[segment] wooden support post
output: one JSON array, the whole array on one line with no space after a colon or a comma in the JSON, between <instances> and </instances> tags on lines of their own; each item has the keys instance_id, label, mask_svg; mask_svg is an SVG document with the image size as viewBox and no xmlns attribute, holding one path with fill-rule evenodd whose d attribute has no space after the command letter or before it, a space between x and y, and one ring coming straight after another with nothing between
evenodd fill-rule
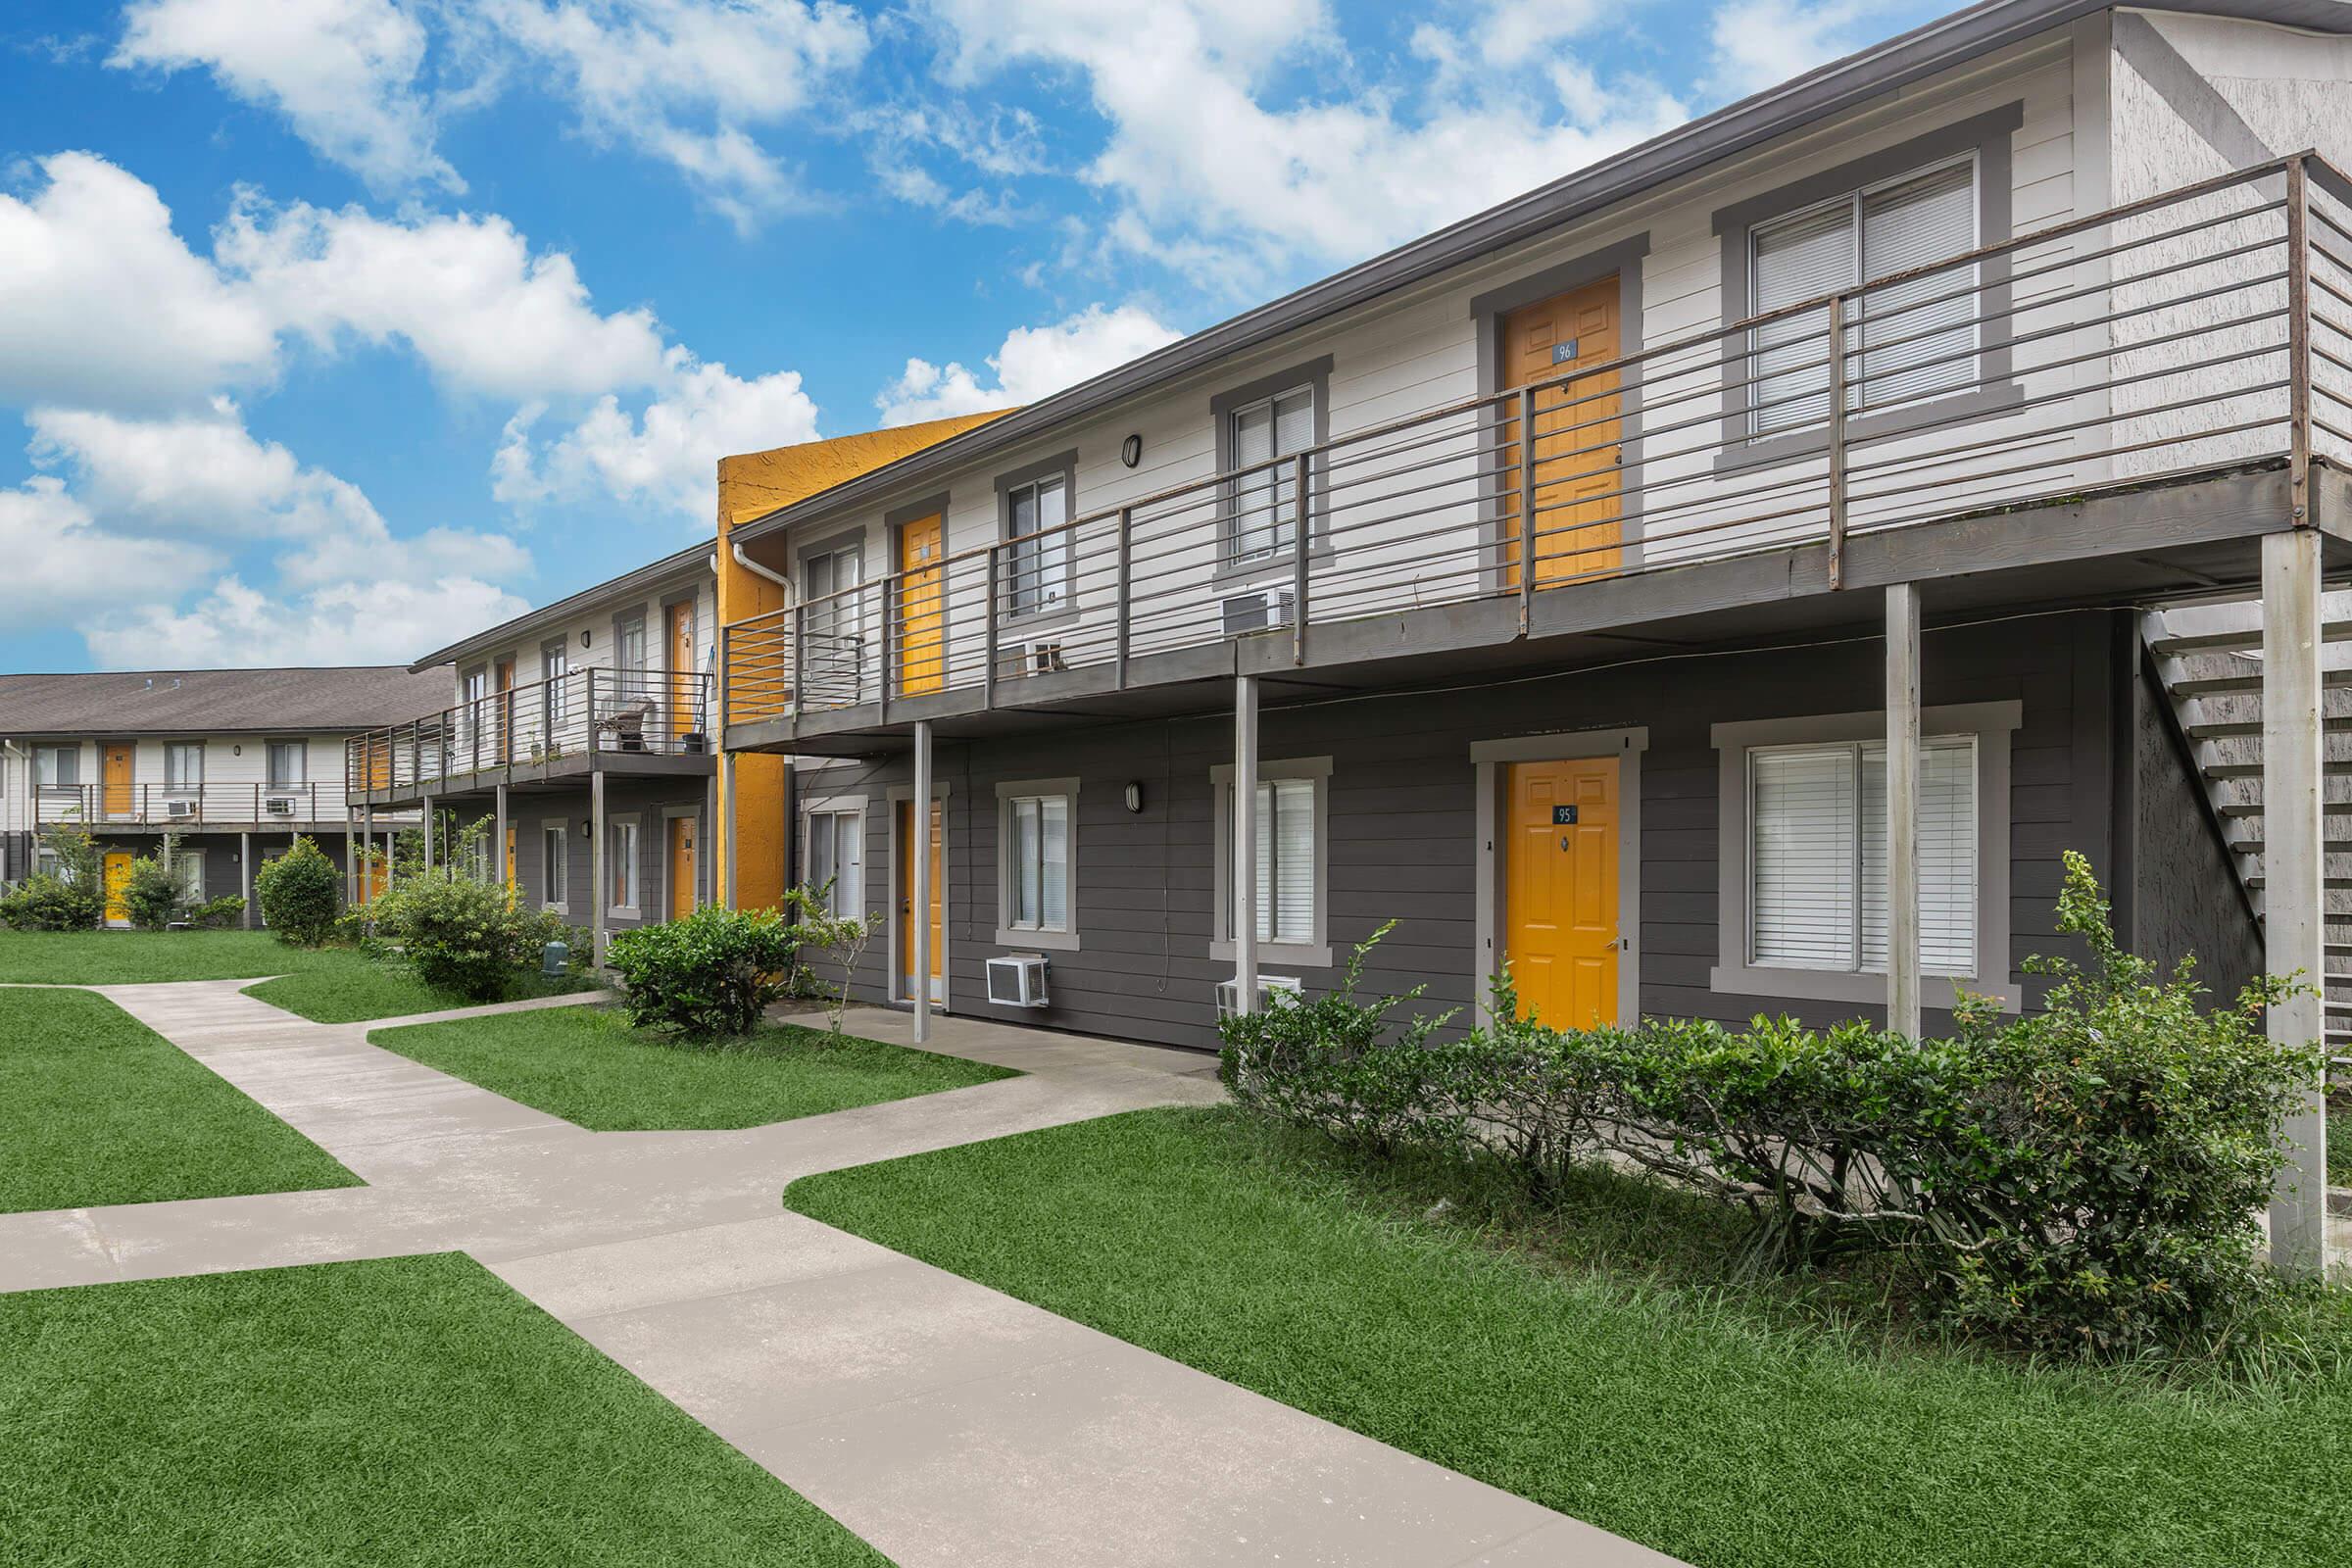
<instances>
[{"instance_id":1,"label":"wooden support post","mask_svg":"<svg viewBox=\"0 0 2352 1568\"><path fill-rule=\"evenodd\" d=\"M592 884L592 964L601 969L604 959L607 917L607 831L605 775L601 766L591 769L591 839L590 869Z\"/></svg>"},{"instance_id":2,"label":"wooden support post","mask_svg":"<svg viewBox=\"0 0 2352 1568\"><path fill-rule=\"evenodd\" d=\"M2262 703L2266 969L2311 988L2267 1009L2268 1037L2278 1046L2300 1049L2325 1039L2325 942L2324 747L2322 538L2316 529L2300 527L2262 538L2263 617ZM2327 1265L2325 1069L2314 1078L2281 1128L2287 1161L2277 1178L2270 1213L2272 1260L2282 1271L2317 1276Z\"/></svg>"},{"instance_id":3,"label":"wooden support post","mask_svg":"<svg viewBox=\"0 0 2352 1568\"><path fill-rule=\"evenodd\" d=\"M1236 1010L1244 1013L1256 1011L1258 971L1256 847L1257 825L1256 795L1259 767L1257 688L1254 675L1237 676L1235 694L1235 755L1233 786L1230 880L1234 896L1230 917L1236 964Z\"/></svg>"},{"instance_id":4,"label":"wooden support post","mask_svg":"<svg viewBox=\"0 0 2352 1568\"><path fill-rule=\"evenodd\" d=\"M1833 592L1843 588L1843 555L1847 523L1847 398L1849 379L1845 347L1846 300L1844 294L1835 294L1828 303L1829 384L1828 444L1828 586Z\"/></svg>"},{"instance_id":5,"label":"wooden support post","mask_svg":"<svg viewBox=\"0 0 2352 1568\"><path fill-rule=\"evenodd\" d=\"M508 800L508 786L503 782L494 785L494 841L490 861L496 869L495 885L506 886L513 880L513 870L507 855Z\"/></svg>"},{"instance_id":6,"label":"wooden support post","mask_svg":"<svg viewBox=\"0 0 2352 1568\"><path fill-rule=\"evenodd\" d=\"M908 914L911 939L910 992L913 1010L913 1038L919 1045L929 1039L932 959L930 909L931 894L931 800L933 767L931 723L920 719L914 725L913 795L910 810L912 906Z\"/></svg>"},{"instance_id":7,"label":"wooden support post","mask_svg":"<svg viewBox=\"0 0 2352 1568\"><path fill-rule=\"evenodd\" d=\"M252 835L249 831L240 833L240 847L239 856L241 891L244 901L244 907L241 914L241 924L244 929L253 929L256 922L256 912L254 905L254 875Z\"/></svg>"},{"instance_id":8,"label":"wooden support post","mask_svg":"<svg viewBox=\"0 0 2352 1568\"><path fill-rule=\"evenodd\" d=\"M1920 893L1918 841L1921 737L1920 677L1921 627L1917 585L1899 582L1886 589L1886 650L1888 960L1887 979L1887 1029L1907 1039L1919 1039L1921 1028Z\"/></svg>"}]
</instances>

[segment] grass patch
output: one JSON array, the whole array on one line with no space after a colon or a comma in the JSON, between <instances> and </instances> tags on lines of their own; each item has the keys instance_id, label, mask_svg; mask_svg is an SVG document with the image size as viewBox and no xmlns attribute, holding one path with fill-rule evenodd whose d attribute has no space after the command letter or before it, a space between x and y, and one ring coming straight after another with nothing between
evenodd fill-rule
<instances>
[{"instance_id":1,"label":"grass patch","mask_svg":"<svg viewBox=\"0 0 2352 1568\"><path fill-rule=\"evenodd\" d=\"M282 1564L330 1565L743 1564L888 1568L878 1553L467 1258L445 1254L0 1296L0 1533L14 1565Z\"/></svg>"},{"instance_id":2,"label":"grass patch","mask_svg":"<svg viewBox=\"0 0 2352 1568\"><path fill-rule=\"evenodd\" d=\"M318 1023L358 1022L479 1005L480 1001L429 986L404 965L369 958L352 950L331 950L350 963L323 964L246 988L244 993ZM509 1000L540 996L580 988L569 980L550 987L533 974L524 978L509 992Z\"/></svg>"},{"instance_id":3,"label":"grass patch","mask_svg":"<svg viewBox=\"0 0 2352 1568\"><path fill-rule=\"evenodd\" d=\"M100 996L74 990L17 990L0 997L0 1212L357 1186L358 1181L336 1160L209 1069Z\"/></svg>"},{"instance_id":4,"label":"grass patch","mask_svg":"<svg viewBox=\"0 0 2352 1568\"><path fill-rule=\"evenodd\" d=\"M1721 1274L1717 1214L1666 1191L1605 1178L1542 1223L1471 1188L1367 1169L1310 1141L1228 1109L1144 1111L808 1178L790 1188L789 1206L1707 1568L2136 1565L2235 1568L2339 1560L2352 1537L2352 1496L2339 1482L2352 1448L2352 1324L2342 1303L2308 1306L2317 1347L2296 1376L2162 1379L2129 1369L2049 1369L1911 1342L1862 1310L1861 1284L1732 1286Z\"/></svg>"},{"instance_id":5,"label":"grass patch","mask_svg":"<svg viewBox=\"0 0 2352 1568\"><path fill-rule=\"evenodd\" d=\"M608 1007L581 1004L375 1031L372 1043L594 1131L720 1130L754 1126L1017 1076L1007 1069L792 1024L766 1025L746 1041L713 1048L676 1045L631 1027L622 1013Z\"/></svg>"}]
</instances>

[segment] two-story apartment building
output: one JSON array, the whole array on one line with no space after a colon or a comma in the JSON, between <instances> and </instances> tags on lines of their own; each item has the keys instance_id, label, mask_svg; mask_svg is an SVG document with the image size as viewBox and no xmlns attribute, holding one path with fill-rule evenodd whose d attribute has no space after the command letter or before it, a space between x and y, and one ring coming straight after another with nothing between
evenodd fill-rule
<instances>
[{"instance_id":1,"label":"two-story apartment building","mask_svg":"<svg viewBox=\"0 0 2352 1568\"><path fill-rule=\"evenodd\" d=\"M2323 778L2352 764L2323 761L2320 581L2352 561L2352 7L2327 0L2221 0L2136 11L2065 0L1991 0L1755 96L1004 417L762 514L722 522L724 546L797 585L790 605L725 624L726 748L838 760L801 773L798 863L889 920L863 984L869 998L1194 1046L1272 982L1328 988L1351 946L1392 920L1369 983L1472 1007L1506 959L1525 1003L1558 1023L1780 1012L1936 1028L1961 990L2029 1007L2066 849L2084 851L2110 884L2127 937L2157 957L2193 951L2224 988L2261 966L2322 972ZM2149 614L2184 599L2260 593L2271 639L2204 686L2168 683ZM2259 719L2195 719L2199 691L2260 693ZM1043 959L1044 988L1023 995L989 959ZM2274 1027L2318 1036L2318 1006L2295 1003ZM2259 761L2218 762L2217 743L2259 738ZM2221 786L2255 780L2268 813Z\"/></svg>"},{"instance_id":2,"label":"two-story apartment building","mask_svg":"<svg viewBox=\"0 0 2352 1568\"><path fill-rule=\"evenodd\" d=\"M600 955L606 933L676 917L725 897L731 865L745 886L744 905L772 905L785 885L786 766L721 770L716 740L715 641L722 596L756 607L778 586L705 541L424 655L412 670L444 681L426 709L349 739L339 762L365 824L378 812L430 809L482 825L485 858L528 899L592 931ZM720 466L720 512L802 496L981 421L967 417L728 458ZM740 791L747 829L731 858L719 841L721 790Z\"/></svg>"},{"instance_id":3,"label":"two-story apartment building","mask_svg":"<svg viewBox=\"0 0 2352 1568\"><path fill-rule=\"evenodd\" d=\"M446 686L446 671L357 666L0 675L0 881L18 880L41 866L43 831L61 822L80 826L99 842L111 878L138 855L157 853L167 837L191 897L201 900L236 894L247 898L247 923L256 923L251 878L259 860L283 852L297 835L311 835L350 874L353 821L342 773L346 740Z\"/></svg>"}]
</instances>

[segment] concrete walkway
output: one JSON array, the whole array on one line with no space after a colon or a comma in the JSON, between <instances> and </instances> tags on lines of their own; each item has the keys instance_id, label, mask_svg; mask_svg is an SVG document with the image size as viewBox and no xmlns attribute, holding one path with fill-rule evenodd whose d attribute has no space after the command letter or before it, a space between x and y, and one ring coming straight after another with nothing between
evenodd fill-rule
<instances>
[{"instance_id":1,"label":"concrete walkway","mask_svg":"<svg viewBox=\"0 0 2352 1568\"><path fill-rule=\"evenodd\" d=\"M905 1568L938 1565L1295 1563L1671 1568L1670 1558L780 1207L780 1191L798 1176L1133 1109L1220 1100L1209 1062L1191 1054L942 1018L932 1049L1021 1069L1023 1077L732 1133L591 1133L366 1043L371 1025L313 1025L219 982L95 988L337 1156L367 1187L0 1216L0 1291L458 1250L468 1253ZM908 1044L903 1015L860 1008L853 1032Z\"/></svg>"}]
</instances>

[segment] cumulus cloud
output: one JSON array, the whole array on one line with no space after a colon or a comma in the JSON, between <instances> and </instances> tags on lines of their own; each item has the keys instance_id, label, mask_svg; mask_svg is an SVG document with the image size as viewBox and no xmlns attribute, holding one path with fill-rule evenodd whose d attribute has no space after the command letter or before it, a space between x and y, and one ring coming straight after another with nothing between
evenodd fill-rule
<instances>
[{"instance_id":1,"label":"cumulus cloud","mask_svg":"<svg viewBox=\"0 0 2352 1568\"><path fill-rule=\"evenodd\" d=\"M797 372L785 371L744 380L719 364L702 364L675 350L669 388L632 416L611 394L597 401L584 418L543 443L532 434L545 409L528 406L509 422L492 466L495 495L509 503L527 504L599 492L626 501L645 501L706 527L714 519L714 466L719 456L817 439L817 410Z\"/></svg>"},{"instance_id":2,"label":"cumulus cloud","mask_svg":"<svg viewBox=\"0 0 2352 1568\"><path fill-rule=\"evenodd\" d=\"M172 227L171 214L152 186L88 152L65 152L38 161L44 183L23 197L0 194L0 402L21 406L40 402L145 410L201 400L221 386L247 383L273 374L277 356L276 326L268 308L187 246Z\"/></svg>"},{"instance_id":3,"label":"cumulus cloud","mask_svg":"<svg viewBox=\"0 0 2352 1568\"><path fill-rule=\"evenodd\" d=\"M833 0L703 3L691 0L495 0L475 8L475 22L547 73L575 109L585 132L600 140L628 145L678 170L709 205L745 228L806 201L789 168L758 143L753 130L802 113L824 83L858 68L870 44L866 23L857 11Z\"/></svg>"},{"instance_id":4,"label":"cumulus cloud","mask_svg":"<svg viewBox=\"0 0 2352 1568\"><path fill-rule=\"evenodd\" d=\"M955 361L942 366L919 358L909 359L904 370L875 400L886 427L1032 403L1167 344L1181 335L1143 308L1129 303L1111 310L1097 304L1054 324L1012 329L996 353L986 356L987 378Z\"/></svg>"},{"instance_id":5,"label":"cumulus cloud","mask_svg":"<svg viewBox=\"0 0 2352 1568\"><path fill-rule=\"evenodd\" d=\"M18 487L0 490L0 558L10 564L0 575L0 621L19 631L79 623L91 611L136 599L170 596L192 579L216 569L220 560L212 552L186 543L123 535L99 526L86 505L70 493L62 477L38 473Z\"/></svg>"},{"instance_id":6,"label":"cumulus cloud","mask_svg":"<svg viewBox=\"0 0 2352 1568\"><path fill-rule=\"evenodd\" d=\"M224 89L245 103L276 111L320 157L351 170L378 191L392 191L422 182L462 191L457 172L435 150L431 107L417 87L428 39L418 20L388 0L137 0L124 11L124 33L108 64L162 72L208 69Z\"/></svg>"},{"instance_id":7,"label":"cumulus cloud","mask_svg":"<svg viewBox=\"0 0 2352 1568\"><path fill-rule=\"evenodd\" d=\"M491 584L459 576L423 582L360 578L324 584L288 599L267 595L232 575L220 579L191 607L153 605L91 622L84 636L100 665L115 668L180 666L236 667L344 663L407 663L421 650L446 642L453 629L493 625L528 611L527 602Z\"/></svg>"},{"instance_id":8,"label":"cumulus cloud","mask_svg":"<svg viewBox=\"0 0 2352 1568\"><path fill-rule=\"evenodd\" d=\"M1821 4L1806 4L1799 0L1731 0L1716 11L1711 24L1712 66L1707 84L1720 96L1733 100L1761 91L1856 49L1866 41L1862 24L1878 9L1867 0L1828 0Z\"/></svg>"}]
</instances>

